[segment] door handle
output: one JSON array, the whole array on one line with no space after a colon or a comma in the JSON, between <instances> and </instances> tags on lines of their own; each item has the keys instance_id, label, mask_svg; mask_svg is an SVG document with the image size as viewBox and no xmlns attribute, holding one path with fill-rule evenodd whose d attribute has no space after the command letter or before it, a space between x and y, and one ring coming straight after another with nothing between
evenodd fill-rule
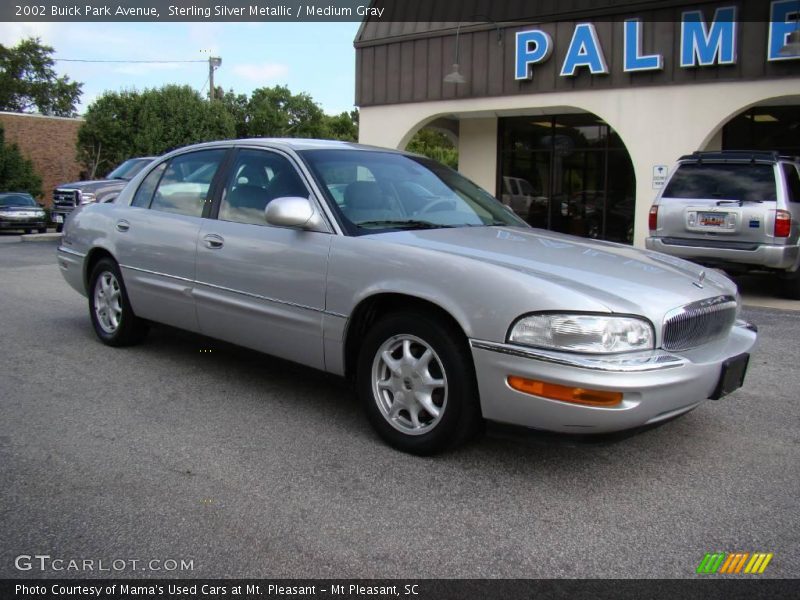
<instances>
[{"instance_id":1,"label":"door handle","mask_svg":"<svg viewBox=\"0 0 800 600\"><path fill-rule=\"evenodd\" d=\"M218 249L223 247L224 243L224 239L220 236L216 234L208 234L203 237L203 241L205 246L210 249Z\"/></svg>"},{"instance_id":2,"label":"door handle","mask_svg":"<svg viewBox=\"0 0 800 600\"><path fill-rule=\"evenodd\" d=\"M121 232L127 232L130 228L130 224L128 221L124 220L119 220L116 224L116 229Z\"/></svg>"}]
</instances>

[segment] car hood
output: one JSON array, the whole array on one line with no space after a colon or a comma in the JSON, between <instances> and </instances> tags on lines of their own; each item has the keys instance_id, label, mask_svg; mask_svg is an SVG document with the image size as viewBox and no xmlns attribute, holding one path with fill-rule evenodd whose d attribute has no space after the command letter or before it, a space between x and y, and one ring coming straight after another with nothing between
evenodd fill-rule
<instances>
[{"instance_id":1,"label":"car hood","mask_svg":"<svg viewBox=\"0 0 800 600\"><path fill-rule=\"evenodd\" d=\"M420 248L486 262L569 289L603 304L609 311L662 316L667 311L694 301L721 295L736 295L736 285L723 274L671 256L618 244L581 238L538 229L518 227L465 227L393 232L369 235L375 240Z\"/></svg>"},{"instance_id":2,"label":"car hood","mask_svg":"<svg viewBox=\"0 0 800 600\"><path fill-rule=\"evenodd\" d=\"M129 182L126 180L112 179L110 180L103 180L81 181L63 184L57 186L57 189L77 189L86 192L95 193L99 191L111 191L117 189L121 190Z\"/></svg>"}]
</instances>

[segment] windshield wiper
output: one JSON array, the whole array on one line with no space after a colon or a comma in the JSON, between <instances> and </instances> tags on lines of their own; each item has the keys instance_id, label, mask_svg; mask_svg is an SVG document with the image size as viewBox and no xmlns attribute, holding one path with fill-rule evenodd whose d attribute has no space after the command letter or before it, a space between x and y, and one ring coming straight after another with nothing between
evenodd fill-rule
<instances>
[{"instance_id":1,"label":"windshield wiper","mask_svg":"<svg viewBox=\"0 0 800 600\"><path fill-rule=\"evenodd\" d=\"M400 228L414 229L416 228L423 229L446 228L456 227L453 225L445 225L423 220L379 220L365 221L356 223L357 227L371 226L393 228L393 227Z\"/></svg>"}]
</instances>

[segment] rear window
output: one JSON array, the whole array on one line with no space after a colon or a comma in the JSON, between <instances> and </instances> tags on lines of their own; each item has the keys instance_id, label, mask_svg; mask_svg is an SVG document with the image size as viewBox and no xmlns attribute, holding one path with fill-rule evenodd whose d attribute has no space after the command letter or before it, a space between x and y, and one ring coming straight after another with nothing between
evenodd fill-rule
<instances>
[{"instance_id":1,"label":"rear window","mask_svg":"<svg viewBox=\"0 0 800 600\"><path fill-rule=\"evenodd\" d=\"M678 169L669 182L661 198L696 199L713 199L743 201L776 201L776 184L774 168L771 164L743 164L683 163Z\"/></svg>"}]
</instances>

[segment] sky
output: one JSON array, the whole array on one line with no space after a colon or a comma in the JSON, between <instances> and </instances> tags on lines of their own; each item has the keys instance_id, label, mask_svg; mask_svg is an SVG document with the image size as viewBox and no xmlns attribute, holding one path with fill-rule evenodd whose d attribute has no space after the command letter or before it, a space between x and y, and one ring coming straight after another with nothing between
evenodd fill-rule
<instances>
[{"instance_id":1,"label":"sky","mask_svg":"<svg viewBox=\"0 0 800 600\"><path fill-rule=\"evenodd\" d=\"M53 58L119 60L207 60L209 55L222 57L222 64L215 73L215 85L247 94L258 87L285 85L294 93L307 92L329 115L351 110L354 106L355 58L353 42L360 23L263 23L14 23L2 22L0 26L0 44L12 46L22 39L33 35L54 48ZM83 113L88 105L105 91L152 88L172 83L189 85L208 94L208 62L176 64L140 64L55 62L56 72L84 84L78 112Z\"/></svg>"}]
</instances>

